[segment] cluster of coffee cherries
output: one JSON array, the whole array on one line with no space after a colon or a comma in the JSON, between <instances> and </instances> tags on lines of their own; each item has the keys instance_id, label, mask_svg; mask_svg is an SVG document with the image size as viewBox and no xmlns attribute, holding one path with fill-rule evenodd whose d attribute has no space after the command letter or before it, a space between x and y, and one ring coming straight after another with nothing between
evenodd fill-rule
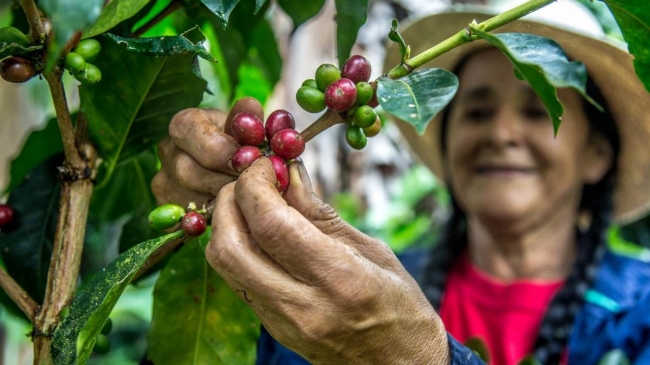
<instances>
[{"instance_id":1,"label":"cluster of coffee cherries","mask_svg":"<svg viewBox=\"0 0 650 365\"><path fill-rule=\"evenodd\" d=\"M101 71L95 66L89 62L94 61L101 50L101 45L96 39L85 39L80 41L76 47L72 51L68 53L64 59L64 68L70 72L79 82L85 85L90 85L95 84L101 80Z\"/></svg>"},{"instance_id":2,"label":"cluster of coffee cherries","mask_svg":"<svg viewBox=\"0 0 650 365\"><path fill-rule=\"evenodd\" d=\"M367 137L372 137L378 134L381 128L381 121L374 109L377 105L374 88L369 81L371 73L371 65L365 57L358 55L354 55L345 62L341 70L331 64L322 64L317 68L314 79L305 80L296 94L296 99L301 108L309 112L316 113L320 112L327 108L342 115L347 126L345 137L347 142L352 148L363 149L367 143Z\"/></svg>"},{"instance_id":3,"label":"cluster of coffee cherries","mask_svg":"<svg viewBox=\"0 0 650 365\"><path fill-rule=\"evenodd\" d=\"M190 203L187 212L182 206L175 204L165 204L158 207L151 211L148 217L148 222L151 228L155 230L164 230L172 228L180 223L183 231L186 236L193 237L197 237L204 233L207 227L207 223L203 214L205 210L198 210L195 203Z\"/></svg>"},{"instance_id":4,"label":"cluster of coffee cherries","mask_svg":"<svg viewBox=\"0 0 650 365\"><path fill-rule=\"evenodd\" d=\"M112 322L111 318L108 318L101 330L101 331L97 338L92 350L93 352L101 355L106 354L110 350L111 344L109 338L106 336L112 331Z\"/></svg>"},{"instance_id":5,"label":"cluster of coffee cherries","mask_svg":"<svg viewBox=\"0 0 650 365\"><path fill-rule=\"evenodd\" d=\"M239 113L232 119L232 134L241 146L231 158L230 163L232 167L236 172L240 173L246 169L262 156L266 156L271 160L276 176L276 188L282 193L289 187L289 175L287 163L301 155L305 148L305 141L295 129L295 119L291 113L282 108L271 113L267 118L265 124L254 114L246 112Z\"/></svg>"},{"instance_id":6,"label":"cluster of coffee cherries","mask_svg":"<svg viewBox=\"0 0 650 365\"><path fill-rule=\"evenodd\" d=\"M0 62L0 77L6 81L13 83L22 83L28 81L36 75L36 70L33 63L30 59L29 55L14 56L16 55L4 58ZM0 29L0 36L4 39L8 39L12 43L19 45L26 48L30 46L31 42L28 35L22 33L19 29L12 27L4 27ZM47 31L51 30L51 24L50 20L44 21L42 17L43 28Z\"/></svg>"},{"instance_id":7,"label":"cluster of coffee cherries","mask_svg":"<svg viewBox=\"0 0 650 365\"><path fill-rule=\"evenodd\" d=\"M4 204L0 204L0 229L7 227L13 222L14 216L14 212L12 208L8 205Z\"/></svg>"}]
</instances>

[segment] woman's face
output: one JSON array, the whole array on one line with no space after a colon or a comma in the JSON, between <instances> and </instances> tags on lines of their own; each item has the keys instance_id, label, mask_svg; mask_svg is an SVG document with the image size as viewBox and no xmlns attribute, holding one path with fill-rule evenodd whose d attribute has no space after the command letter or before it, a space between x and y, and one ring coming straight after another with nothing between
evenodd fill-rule
<instances>
[{"instance_id":1,"label":"woman's face","mask_svg":"<svg viewBox=\"0 0 650 365\"><path fill-rule=\"evenodd\" d=\"M572 89L562 89L557 92L565 110L557 137L553 137L553 128L545 107L528 84L515 77L511 62L496 49L488 49L479 52L469 58L459 74L460 86L450 111L446 136L447 143L445 160L447 176L451 181L453 192L461 208L469 217L500 224L517 220L539 222L556 213L567 212L575 218L583 185L599 181L607 170L611 160L611 152L605 140L591 134L583 109L581 96Z\"/></svg>"}]
</instances>

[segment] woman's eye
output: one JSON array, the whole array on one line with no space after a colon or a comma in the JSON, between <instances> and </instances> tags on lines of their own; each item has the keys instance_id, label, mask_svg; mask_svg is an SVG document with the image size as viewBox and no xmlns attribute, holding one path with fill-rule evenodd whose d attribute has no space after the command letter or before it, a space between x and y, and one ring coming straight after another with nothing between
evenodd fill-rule
<instances>
[{"instance_id":1,"label":"woman's eye","mask_svg":"<svg viewBox=\"0 0 650 365\"><path fill-rule=\"evenodd\" d=\"M537 121L548 120L549 116L547 110L542 106L535 106L531 107L528 107L523 110L525 117L531 120Z\"/></svg>"},{"instance_id":2,"label":"woman's eye","mask_svg":"<svg viewBox=\"0 0 650 365\"><path fill-rule=\"evenodd\" d=\"M470 108L466 111L465 115L465 119L470 121L477 122L484 121L490 118L493 114L493 110L490 108Z\"/></svg>"}]
</instances>

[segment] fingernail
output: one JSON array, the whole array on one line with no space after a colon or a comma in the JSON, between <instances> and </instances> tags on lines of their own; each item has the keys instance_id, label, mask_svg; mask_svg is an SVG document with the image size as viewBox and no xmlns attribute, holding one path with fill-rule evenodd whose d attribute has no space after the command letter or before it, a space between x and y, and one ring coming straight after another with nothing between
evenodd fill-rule
<instances>
[{"instance_id":1,"label":"fingernail","mask_svg":"<svg viewBox=\"0 0 650 365\"><path fill-rule=\"evenodd\" d=\"M299 167L299 172L302 183L309 192L312 193L314 192L313 189L311 182L304 164L301 160L299 163L298 169Z\"/></svg>"}]
</instances>

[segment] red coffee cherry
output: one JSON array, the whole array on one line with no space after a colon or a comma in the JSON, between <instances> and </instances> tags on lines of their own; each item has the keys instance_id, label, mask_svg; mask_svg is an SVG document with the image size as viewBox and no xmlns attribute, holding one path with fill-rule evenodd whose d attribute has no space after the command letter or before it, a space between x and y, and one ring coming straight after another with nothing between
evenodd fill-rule
<instances>
[{"instance_id":1,"label":"red coffee cherry","mask_svg":"<svg viewBox=\"0 0 650 365\"><path fill-rule=\"evenodd\" d=\"M305 141L295 129L283 129L275 134L270 141L270 145L273 152L277 155L287 160L295 159L302 154L305 148Z\"/></svg>"},{"instance_id":2,"label":"red coffee cherry","mask_svg":"<svg viewBox=\"0 0 650 365\"><path fill-rule=\"evenodd\" d=\"M283 109L279 109L271 113L267 118L265 126L266 137L269 142L275 134L279 131L285 129L295 129L295 120L291 113Z\"/></svg>"},{"instance_id":3,"label":"red coffee cherry","mask_svg":"<svg viewBox=\"0 0 650 365\"><path fill-rule=\"evenodd\" d=\"M232 119L232 131L233 135L238 142L243 145L256 146L262 144L265 140L265 133L263 124L258 117L251 113L247 112L240 112Z\"/></svg>"},{"instance_id":4,"label":"red coffee cherry","mask_svg":"<svg viewBox=\"0 0 650 365\"><path fill-rule=\"evenodd\" d=\"M327 107L337 112L342 112L351 108L355 103L357 95L357 91L355 83L351 80L346 78L342 78L329 85L325 91L325 102Z\"/></svg>"},{"instance_id":5,"label":"red coffee cherry","mask_svg":"<svg viewBox=\"0 0 650 365\"><path fill-rule=\"evenodd\" d=\"M12 56L5 59L0 62L0 77L9 82L16 83L24 83L36 75L35 69L31 62L21 57Z\"/></svg>"},{"instance_id":6,"label":"red coffee cherry","mask_svg":"<svg viewBox=\"0 0 650 365\"><path fill-rule=\"evenodd\" d=\"M276 182L275 186L279 192L284 192L288 188L289 184L289 171L285 160L280 157L272 154L269 158L271 160L273 168L275 172L276 176Z\"/></svg>"},{"instance_id":7,"label":"red coffee cherry","mask_svg":"<svg viewBox=\"0 0 650 365\"><path fill-rule=\"evenodd\" d=\"M238 173L240 173L249 167L258 159L262 156L262 152L258 147L252 146L243 146L234 153L231 159L232 168Z\"/></svg>"},{"instance_id":8,"label":"red coffee cherry","mask_svg":"<svg viewBox=\"0 0 650 365\"><path fill-rule=\"evenodd\" d=\"M207 223L203 215L195 211L186 213L182 220L182 228L184 232L187 236L194 237L199 236L204 233L207 227Z\"/></svg>"},{"instance_id":9,"label":"red coffee cherry","mask_svg":"<svg viewBox=\"0 0 650 365\"><path fill-rule=\"evenodd\" d=\"M341 71L341 77L351 79L355 83L362 82L366 82L370 79L371 71L371 66L369 61L365 57L358 55L354 55L347 60L344 64Z\"/></svg>"},{"instance_id":10,"label":"red coffee cherry","mask_svg":"<svg viewBox=\"0 0 650 365\"><path fill-rule=\"evenodd\" d=\"M8 225L12 222L14 217L14 213L13 209L9 206L4 204L0 204L0 228L4 227Z\"/></svg>"}]
</instances>

